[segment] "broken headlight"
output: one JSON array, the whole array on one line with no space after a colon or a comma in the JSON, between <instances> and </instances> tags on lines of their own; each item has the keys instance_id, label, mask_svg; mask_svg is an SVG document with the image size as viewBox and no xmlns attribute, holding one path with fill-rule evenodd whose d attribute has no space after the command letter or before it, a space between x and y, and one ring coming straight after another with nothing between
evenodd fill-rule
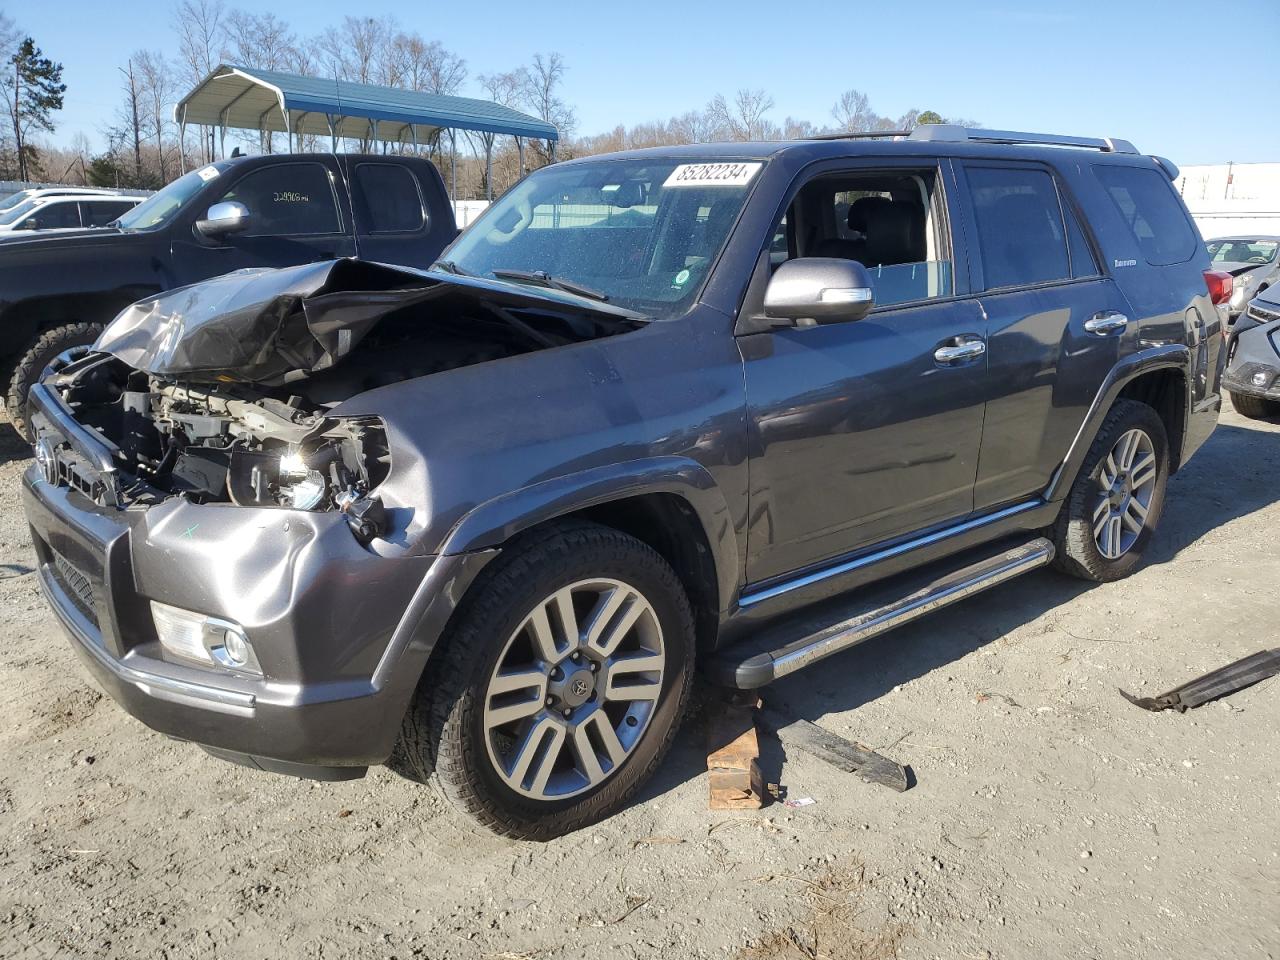
<instances>
[{"instance_id":1,"label":"broken headlight","mask_svg":"<svg viewBox=\"0 0 1280 960\"><path fill-rule=\"evenodd\" d=\"M277 506L301 510L338 510L351 517L359 513L359 521L352 524L358 535L373 537L381 530L380 511L370 511L371 492L386 476L390 464L384 428L377 418L328 419L296 441L251 447L238 444L230 449L227 474L227 488L233 503L248 506Z\"/></svg>"}]
</instances>

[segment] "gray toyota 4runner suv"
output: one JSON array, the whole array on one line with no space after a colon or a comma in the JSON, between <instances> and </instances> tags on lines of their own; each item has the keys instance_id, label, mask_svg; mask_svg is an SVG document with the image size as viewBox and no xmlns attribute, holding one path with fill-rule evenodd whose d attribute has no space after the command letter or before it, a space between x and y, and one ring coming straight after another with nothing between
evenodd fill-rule
<instances>
[{"instance_id":1,"label":"gray toyota 4runner suv","mask_svg":"<svg viewBox=\"0 0 1280 960\"><path fill-rule=\"evenodd\" d=\"M1163 510L1167 480L1209 436L1217 420L1223 325L1215 302L1229 298L1171 182L1175 168L1120 141L927 126L909 136L687 146L590 158L546 167L514 186L426 272L348 260L239 273L144 300L120 314L88 356L57 362L31 394L37 457L23 485L42 586L85 663L107 691L143 723L230 760L302 777L346 779L384 762L415 778L435 777L449 798L496 832L545 839L582 827L625 804L663 758L688 700L696 665L720 684L753 689L910 619L1049 563L1085 580L1114 581L1137 567Z\"/></svg>"}]
</instances>

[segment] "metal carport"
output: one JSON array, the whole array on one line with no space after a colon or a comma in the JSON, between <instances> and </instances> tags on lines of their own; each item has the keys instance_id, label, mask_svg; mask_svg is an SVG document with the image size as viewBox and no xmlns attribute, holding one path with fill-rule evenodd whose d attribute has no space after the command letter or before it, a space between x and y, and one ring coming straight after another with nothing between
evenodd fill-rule
<instances>
[{"instance_id":1,"label":"metal carport","mask_svg":"<svg viewBox=\"0 0 1280 960\"><path fill-rule=\"evenodd\" d=\"M491 168L493 137L506 134L517 139L523 170L523 139L546 139L553 151L559 136L555 125L489 101L223 64L216 69L175 105L175 119L183 132L192 123L219 129L223 145L227 128L286 133L291 151L296 139L304 135L329 136L335 152L339 137L416 145L429 140L441 130L461 130L479 133L486 149L486 166Z\"/></svg>"}]
</instances>

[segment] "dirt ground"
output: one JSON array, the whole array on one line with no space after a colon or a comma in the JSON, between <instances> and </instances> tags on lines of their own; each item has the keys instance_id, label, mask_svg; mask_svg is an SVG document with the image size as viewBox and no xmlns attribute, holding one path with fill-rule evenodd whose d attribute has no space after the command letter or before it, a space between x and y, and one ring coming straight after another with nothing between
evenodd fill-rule
<instances>
[{"instance_id":1,"label":"dirt ground","mask_svg":"<svg viewBox=\"0 0 1280 960\"><path fill-rule=\"evenodd\" d=\"M432 792L378 768L361 781L325 786L239 769L144 729L92 686L39 595L16 485L26 453L12 440L0 452L0 931L0 957L272 957L575 958L579 957L1092 958L1166 956L1280 958L1280 681L1273 680L1185 715L1145 713L1122 700L1115 688L1154 693L1278 641L1280 567L1280 428L1227 414L1213 439L1174 482L1154 553L1146 567L1123 583L1094 588L1042 571L843 655L768 692L769 702L911 764L919 785L898 795L766 742L765 775L813 805L732 814L707 812L702 725L695 717L655 781L636 805L593 829L541 846L478 835Z\"/></svg>"}]
</instances>

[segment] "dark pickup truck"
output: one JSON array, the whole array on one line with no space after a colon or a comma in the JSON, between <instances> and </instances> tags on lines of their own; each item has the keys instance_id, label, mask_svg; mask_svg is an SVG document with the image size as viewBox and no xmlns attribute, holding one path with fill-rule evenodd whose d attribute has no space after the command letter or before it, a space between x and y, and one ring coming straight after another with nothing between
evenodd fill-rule
<instances>
[{"instance_id":1,"label":"dark pickup truck","mask_svg":"<svg viewBox=\"0 0 1280 960\"><path fill-rule=\"evenodd\" d=\"M451 206L437 170L426 160L401 156L288 154L222 160L187 173L115 221L110 228L21 237L0 243L0 371L7 385L6 406L13 425L26 437L26 394L50 360L69 348L91 344L109 321L127 305L144 297L248 267L281 267L354 256L374 261L425 268L457 233Z\"/></svg>"}]
</instances>

